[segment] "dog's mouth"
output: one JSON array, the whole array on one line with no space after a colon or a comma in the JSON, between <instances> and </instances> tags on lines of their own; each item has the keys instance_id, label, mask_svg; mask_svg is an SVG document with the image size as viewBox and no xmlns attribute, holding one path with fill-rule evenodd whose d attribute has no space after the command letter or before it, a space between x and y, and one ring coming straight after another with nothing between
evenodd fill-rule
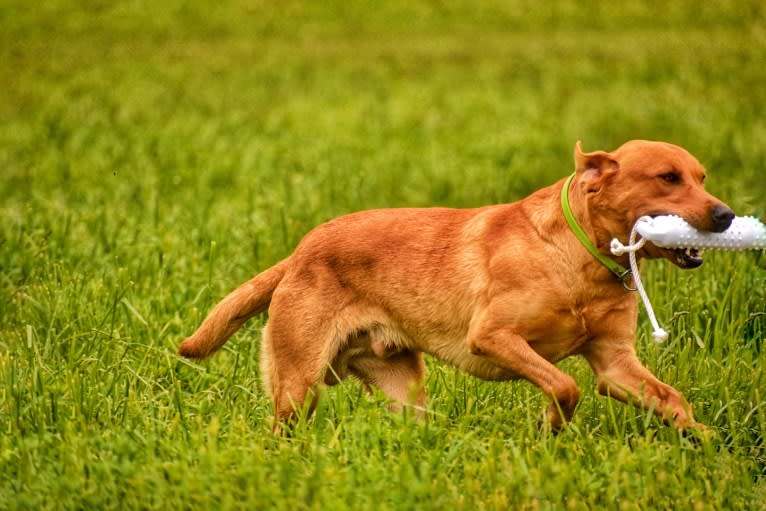
<instances>
[{"instance_id":1,"label":"dog's mouth","mask_svg":"<svg viewBox=\"0 0 766 511\"><path fill-rule=\"evenodd\" d=\"M669 260L681 269L692 269L697 268L703 264L703 249L693 248L680 248L676 249L668 248L662 248L652 244L652 246L656 248L662 256ZM653 217L669 214L667 213L656 213L647 215Z\"/></svg>"},{"instance_id":2,"label":"dog's mouth","mask_svg":"<svg viewBox=\"0 0 766 511\"><path fill-rule=\"evenodd\" d=\"M693 269L703 265L703 250L695 248L687 248L683 249L661 249L665 252L670 252L666 257L676 264L679 267L683 269Z\"/></svg>"}]
</instances>

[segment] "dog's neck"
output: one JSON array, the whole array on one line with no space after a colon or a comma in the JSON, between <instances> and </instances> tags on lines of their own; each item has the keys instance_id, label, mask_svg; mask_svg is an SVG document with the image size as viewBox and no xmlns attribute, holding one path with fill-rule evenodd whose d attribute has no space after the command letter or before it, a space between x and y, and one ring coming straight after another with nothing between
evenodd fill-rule
<instances>
[{"instance_id":1,"label":"dog's neck","mask_svg":"<svg viewBox=\"0 0 766 511\"><path fill-rule=\"evenodd\" d=\"M595 225L586 200L573 184L577 176L573 174L564 182L560 196L562 212L568 226L578 239L585 249L589 251L593 257L614 274L619 280L624 282L630 275L630 271L622 264L614 259L609 251L609 247L612 237L608 229L603 226Z\"/></svg>"}]
</instances>

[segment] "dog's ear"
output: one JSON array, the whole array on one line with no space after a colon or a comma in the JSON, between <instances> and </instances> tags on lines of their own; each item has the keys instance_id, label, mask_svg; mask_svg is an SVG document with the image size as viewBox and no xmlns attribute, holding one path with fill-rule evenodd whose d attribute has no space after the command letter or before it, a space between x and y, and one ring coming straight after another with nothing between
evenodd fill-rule
<instances>
[{"instance_id":1,"label":"dog's ear","mask_svg":"<svg viewBox=\"0 0 766 511\"><path fill-rule=\"evenodd\" d=\"M574 156L575 164L575 168L578 173L590 170L596 170L599 174L612 172L618 170L618 163L610 154L604 151L595 151L588 153L583 153L581 141L577 141L575 145Z\"/></svg>"},{"instance_id":2,"label":"dog's ear","mask_svg":"<svg viewBox=\"0 0 766 511\"><path fill-rule=\"evenodd\" d=\"M611 175L619 169L619 164L610 154L604 151L595 151L587 153L583 153L581 142L577 141L575 145L574 153L575 169L577 173L581 175L581 182L585 183L586 191L591 192L595 192L599 191L604 178Z\"/></svg>"}]
</instances>

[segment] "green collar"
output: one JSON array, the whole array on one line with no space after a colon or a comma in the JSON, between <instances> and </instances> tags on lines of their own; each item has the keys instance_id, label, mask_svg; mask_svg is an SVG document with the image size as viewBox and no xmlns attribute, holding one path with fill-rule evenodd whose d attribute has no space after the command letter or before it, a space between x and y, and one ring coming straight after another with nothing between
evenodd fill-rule
<instances>
[{"instance_id":1,"label":"green collar","mask_svg":"<svg viewBox=\"0 0 766 511\"><path fill-rule=\"evenodd\" d=\"M569 226L582 245L600 262L616 275L621 281L625 281L631 275L631 271L625 268L613 260L606 257L600 253L577 222L574 216L569 203L568 194L571 184L576 173L574 173L568 177L562 188L561 195L561 204L564 215Z\"/></svg>"}]
</instances>

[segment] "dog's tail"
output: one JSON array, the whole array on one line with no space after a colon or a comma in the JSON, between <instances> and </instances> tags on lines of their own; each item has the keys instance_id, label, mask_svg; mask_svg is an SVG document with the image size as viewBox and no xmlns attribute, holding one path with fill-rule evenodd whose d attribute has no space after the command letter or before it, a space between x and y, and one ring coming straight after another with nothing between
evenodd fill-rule
<instances>
[{"instance_id":1,"label":"dog's tail","mask_svg":"<svg viewBox=\"0 0 766 511\"><path fill-rule=\"evenodd\" d=\"M284 276L289 266L289 257L241 285L216 305L195 333L183 341L179 348L179 355L189 358L204 358L219 350L232 335L250 318L266 310L271 301L272 295L275 289Z\"/></svg>"}]
</instances>

